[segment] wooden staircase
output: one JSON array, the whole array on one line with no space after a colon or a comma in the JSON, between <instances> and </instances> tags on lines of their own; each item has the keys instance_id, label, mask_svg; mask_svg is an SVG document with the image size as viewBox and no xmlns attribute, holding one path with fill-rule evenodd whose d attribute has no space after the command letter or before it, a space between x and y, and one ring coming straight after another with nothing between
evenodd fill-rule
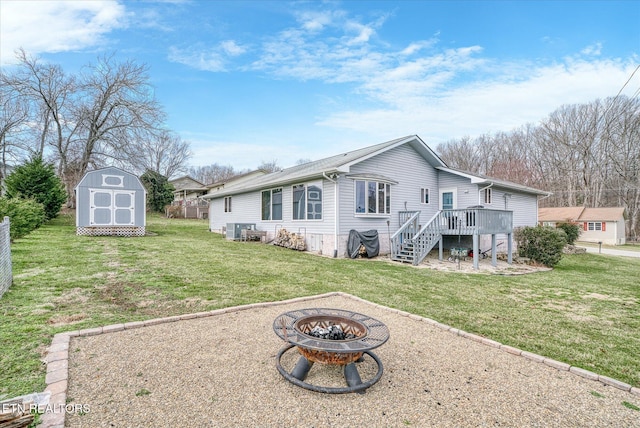
<instances>
[{"instance_id":1,"label":"wooden staircase","mask_svg":"<svg viewBox=\"0 0 640 428\"><path fill-rule=\"evenodd\" d=\"M424 226L420 227L420 211L400 211L400 222L401 226L391 237L391 260L419 265L436 245L440 243L440 256L442 256L442 240L444 235L461 235L474 236L474 251L478 253L478 236L482 234L490 234L495 242L495 234L501 233L507 235L510 244L513 227L513 213L510 211L479 208L467 208L469 209L439 210ZM474 267L477 267L478 259L474 255ZM510 246L508 252L510 258L511 250Z\"/></svg>"},{"instance_id":2,"label":"wooden staircase","mask_svg":"<svg viewBox=\"0 0 640 428\"><path fill-rule=\"evenodd\" d=\"M400 228L391 237L391 260L417 265L421 263L435 245L443 238L437 221L440 217L440 211L425 225L419 229L419 223L420 211L415 212L401 212L401 220L405 220Z\"/></svg>"}]
</instances>

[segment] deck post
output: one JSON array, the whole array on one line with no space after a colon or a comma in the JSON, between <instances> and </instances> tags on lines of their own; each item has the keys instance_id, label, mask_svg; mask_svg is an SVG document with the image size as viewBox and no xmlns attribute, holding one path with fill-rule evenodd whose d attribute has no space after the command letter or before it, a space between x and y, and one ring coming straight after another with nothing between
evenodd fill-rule
<instances>
[{"instance_id":1,"label":"deck post","mask_svg":"<svg viewBox=\"0 0 640 428\"><path fill-rule=\"evenodd\" d=\"M473 235L473 268L476 270L480 269L479 268L479 236L476 232Z\"/></svg>"},{"instance_id":2,"label":"deck post","mask_svg":"<svg viewBox=\"0 0 640 428\"><path fill-rule=\"evenodd\" d=\"M497 251L496 238L496 234L492 234L491 237L491 251L492 259L491 263L493 267L497 267Z\"/></svg>"}]
</instances>

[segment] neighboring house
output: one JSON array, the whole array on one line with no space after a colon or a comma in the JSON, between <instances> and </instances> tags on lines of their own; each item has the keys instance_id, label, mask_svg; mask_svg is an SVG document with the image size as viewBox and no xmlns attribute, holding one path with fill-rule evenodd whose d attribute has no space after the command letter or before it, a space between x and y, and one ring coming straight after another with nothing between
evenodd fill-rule
<instances>
[{"instance_id":1,"label":"neighboring house","mask_svg":"<svg viewBox=\"0 0 640 428\"><path fill-rule=\"evenodd\" d=\"M580 241L601 243L609 245L622 245L626 244L625 213L624 207L598 208L574 207L551 207L549 208L539 208L539 221L540 225L557 227L559 223L571 223L580 225L582 230L578 239Z\"/></svg>"},{"instance_id":2,"label":"neighboring house","mask_svg":"<svg viewBox=\"0 0 640 428\"><path fill-rule=\"evenodd\" d=\"M432 248L438 247L442 258L443 247L447 248L474 245L474 264L477 268L479 248L487 243L495 251L498 239L508 243L505 249L511 253L513 227L536 225L537 219L538 197L549 193L516 184L450 168L417 136L409 136L296 166L226 186L202 197L210 202L210 231L224 233L228 224L255 224L257 230L266 231L268 239L273 239L280 228L303 235L308 250L339 257L348 256L347 245L350 231L378 231L380 254L390 254L393 259L418 264Z\"/></svg>"},{"instance_id":3,"label":"neighboring house","mask_svg":"<svg viewBox=\"0 0 640 428\"><path fill-rule=\"evenodd\" d=\"M168 184L172 184L175 188L174 193L174 205L189 205L198 201L198 197L207 193L208 189L205 185L189 176L185 176L170 180Z\"/></svg>"},{"instance_id":4,"label":"neighboring house","mask_svg":"<svg viewBox=\"0 0 640 428\"><path fill-rule=\"evenodd\" d=\"M207 186L189 176L183 176L169 181L174 187L174 199L170 206L165 207L165 212L167 217L192 218L206 219L208 215L208 204L198 198L206 194L208 190Z\"/></svg>"},{"instance_id":5,"label":"neighboring house","mask_svg":"<svg viewBox=\"0 0 640 428\"><path fill-rule=\"evenodd\" d=\"M115 167L109 167L87 172L75 188L76 198L76 226L78 235L104 235L141 236L145 235L146 217L146 190L137 176Z\"/></svg>"}]
</instances>

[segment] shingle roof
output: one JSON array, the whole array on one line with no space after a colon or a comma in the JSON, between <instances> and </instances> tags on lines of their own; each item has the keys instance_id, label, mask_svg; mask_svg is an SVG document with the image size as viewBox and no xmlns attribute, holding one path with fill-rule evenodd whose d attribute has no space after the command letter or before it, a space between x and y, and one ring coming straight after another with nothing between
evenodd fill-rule
<instances>
[{"instance_id":1,"label":"shingle roof","mask_svg":"<svg viewBox=\"0 0 640 428\"><path fill-rule=\"evenodd\" d=\"M575 207L548 207L546 208L539 208L538 213L538 221L559 222L601 221L617 221L624 216L624 207L597 208Z\"/></svg>"},{"instance_id":2,"label":"shingle roof","mask_svg":"<svg viewBox=\"0 0 640 428\"><path fill-rule=\"evenodd\" d=\"M318 160L295 166L261 176L249 181L225 187L224 191L214 194L206 195L202 198L209 199L227 195L288 184L310 179L322 177L323 174L342 173L349 172L350 166L395 147L405 144L409 144L420 153L435 167L447 165L416 135L412 135L396 139Z\"/></svg>"},{"instance_id":3,"label":"shingle roof","mask_svg":"<svg viewBox=\"0 0 640 428\"><path fill-rule=\"evenodd\" d=\"M509 181L498 179L480 174L470 172L448 167L439 167L436 169L471 179L471 184L488 185L492 184L495 186L516 191L538 195L544 195L546 196L552 193Z\"/></svg>"},{"instance_id":4,"label":"shingle roof","mask_svg":"<svg viewBox=\"0 0 640 428\"><path fill-rule=\"evenodd\" d=\"M617 221L624 217L624 207L611 207L609 208L585 208L585 209L579 219L579 220L584 221Z\"/></svg>"}]
</instances>

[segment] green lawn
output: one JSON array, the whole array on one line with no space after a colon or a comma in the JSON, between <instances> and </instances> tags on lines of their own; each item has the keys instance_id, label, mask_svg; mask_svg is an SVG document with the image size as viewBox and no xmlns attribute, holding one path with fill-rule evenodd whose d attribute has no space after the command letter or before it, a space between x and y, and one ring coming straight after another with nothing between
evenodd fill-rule
<instances>
[{"instance_id":1,"label":"green lawn","mask_svg":"<svg viewBox=\"0 0 640 428\"><path fill-rule=\"evenodd\" d=\"M640 285L640 260L593 254L566 256L553 271L517 276L488 275L442 272L383 261L334 259L256 243L228 242L220 235L207 232L207 222L149 217L147 230L155 235L138 238L76 236L73 216L62 216L13 244L14 284L0 300L0 399L43 390L45 369L41 361L53 335L65 331L207 310L255 302L279 300L334 291L344 291L374 302L431 318L466 331L489 337L500 342L593 371L640 387Z\"/></svg>"}]
</instances>

